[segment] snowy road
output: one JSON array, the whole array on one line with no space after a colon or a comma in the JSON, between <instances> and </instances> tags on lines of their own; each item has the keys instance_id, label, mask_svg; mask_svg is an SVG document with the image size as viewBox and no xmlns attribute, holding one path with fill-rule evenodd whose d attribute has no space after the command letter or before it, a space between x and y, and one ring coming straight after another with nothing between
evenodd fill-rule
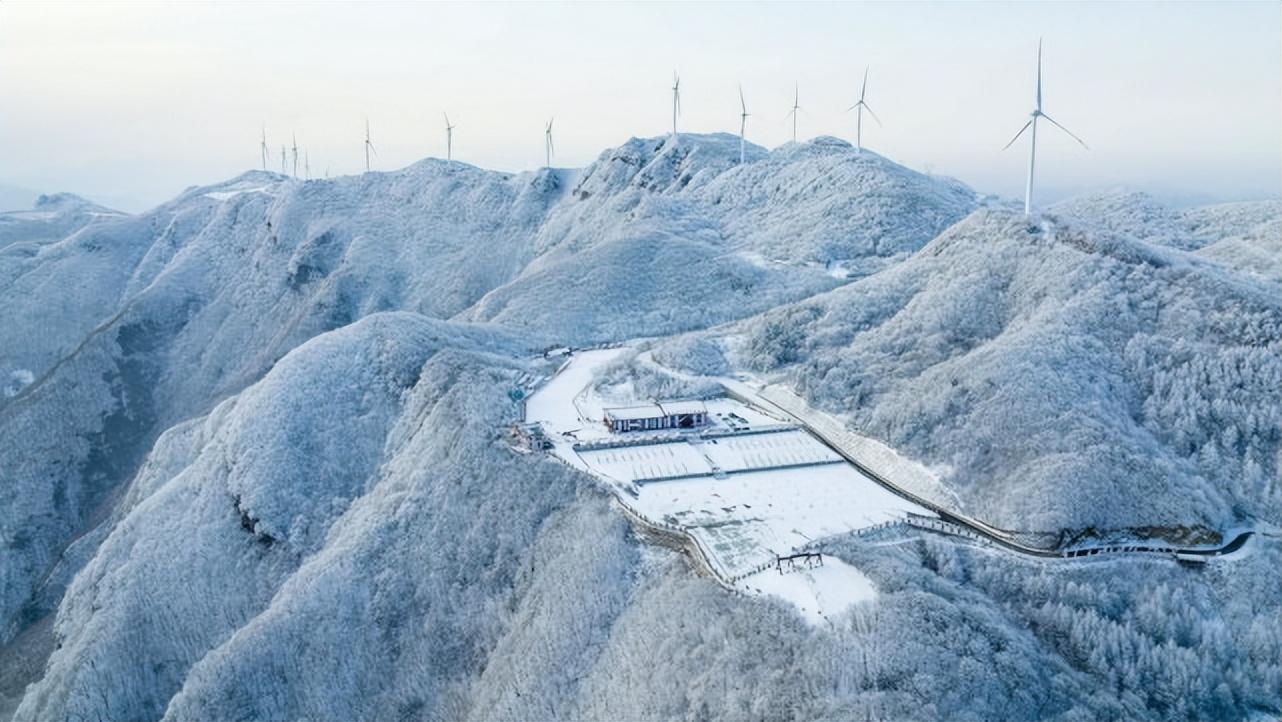
<instances>
[{"instance_id":1,"label":"snowy road","mask_svg":"<svg viewBox=\"0 0 1282 722\"><path fill-rule=\"evenodd\" d=\"M626 347L582 351L574 354L552 379L534 392L525 402L525 418L529 421L540 421L547 431L560 433L575 432L601 419L601 408L584 399L578 398L602 368L628 351ZM584 408L585 403L592 408Z\"/></svg>"}]
</instances>

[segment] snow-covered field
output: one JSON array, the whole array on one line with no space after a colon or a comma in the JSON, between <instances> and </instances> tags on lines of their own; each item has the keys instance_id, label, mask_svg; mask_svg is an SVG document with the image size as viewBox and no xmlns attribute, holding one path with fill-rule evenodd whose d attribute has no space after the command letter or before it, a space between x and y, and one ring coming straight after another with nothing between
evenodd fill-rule
<instances>
[{"instance_id":1,"label":"snow-covered field","mask_svg":"<svg viewBox=\"0 0 1282 722\"><path fill-rule=\"evenodd\" d=\"M641 485L638 498L632 502L644 516L685 528L701 538L714 553L716 563L727 576L737 576L777 557L789 554L816 539L869 527L913 513L930 516L929 512L889 492L844 462L789 469L737 472L720 479L710 476Z\"/></svg>"},{"instance_id":2,"label":"snow-covered field","mask_svg":"<svg viewBox=\"0 0 1282 722\"><path fill-rule=\"evenodd\" d=\"M648 521L679 528L694 537L718 575L749 594L770 594L791 602L810 621L820 621L876 594L872 582L854 567L835 559L826 559L822 567L785 572L761 568L817 539L857 530L903 517L906 513L932 514L880 486L807 432L760 409L730 398L708 399L710 425L701 431L609 433L599 421L606 403L593 391L592 382L602 368L628 349L591 350L572 357L554 378L527 399L525 420L542 424L559 458L612 484L620 501Z\"/></svg>"}]
</instances>

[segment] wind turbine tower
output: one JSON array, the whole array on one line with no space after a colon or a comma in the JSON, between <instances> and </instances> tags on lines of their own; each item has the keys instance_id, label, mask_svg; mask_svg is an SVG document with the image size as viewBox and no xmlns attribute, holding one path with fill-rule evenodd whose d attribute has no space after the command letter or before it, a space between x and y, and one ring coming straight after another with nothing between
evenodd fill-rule
<instances>
[{"instance_id":1,"label":"wind turbine tower","mask_svg":"<svg viewBox=\"0 0 1282 722\"><path fill-rule=\"evenodd\" d=\"M282 175L287 174L287 166L286 161L287 147L282 144L281 151L281 171Z\"/></svg>"},{"instance_id":2,"label":"wind turbine tower","mask_svg":"<svg viewBox=\"0 0 1282 722\"><path fill-rule=\"evenodd\" d=\"M298 173L298 147L296 141L296 133L292 135L292 176L297 177Z\"/></svg>"},{"instance_id":3,"label":"wind turbine tower","mask_svg":"<svg viewBox=\"0 0 1282 722\"><path fill-rule=\"evenodd\" d=\"M366 172L370 172L370 155L372 151L376 157L377 153L375 147L371 140L369 122L366 118L366 130L364 143L366 166Z\"/></svg>"},{"instance_id":4,"label":"wind turbine tower","mask_svg":"<svg viewBox=\"0 0 1282 722\"><path fill-rule=\"evenodd\" d=\"M674 70L674 84L672 88L673 94L673 104L672 109L673 128L672 133L674 138L678 135L677 125L677 119L679 115L680 108L679 77Z\"/></svg>"},{"instance_id":5,"label":"wind turbine tower","mask_svg":"<svg viewBox=\"0 0 1282 722\"><path fill-rule=\"evenodd\" d=\"M1025 200L1025 215L1031 214L1034 180L1037 128L1038 118L1042 118L1059 128L1079 143L1085 149L1089 150L1088 146L1077 136L1042 111L1042 94L1041 65L1042 43L1039 38L1037 61L1037 72L1035 106L1030 118L1026 123L1003 149L1009 148L1023 133L1031 127L1030 142L1030 151Z\"/></svg>"},{"instance_id":6,"label":"wind turbine tower","mask_svg":"<svg viewBox=\"0 0 1282 722\"><path fill-rule=\"evenodd\" d=\"M547 124L545 130L545 144L546 166L550 168L551 166L551 158L554 151L552 132L553 124L554 119L550 119Z\"/></svg>"},{"instance_id":7,"label":"wind turbine tower","mask_svg":"<svg viewBox=\"0 0 1282 722\"><path fill-rule=\"evenodd\" d=\"M262 166L263 170L266 172L269 158L269 149L266 141L265 128L265 123L262 129L262 134L260 144L260 150Z\"/></svg>"},{"instance_id":8,"label":"wind turbine tower","mask_svg":"<svg viewBox=\"0 0 1282 722\"><path fill-rule=\"evenodd\" d=\"M446 128L447 140L447 163L452 162L452 132L455 126L451 124L447 114L443 113Z\"/></svg>"},{"instance_id":9,"label":"wind turbine tower","mask_svg":"<svg viewBox=\"0 0 1282 722\"><path fill-rule=\"evenodd\" d=\"M742 87L740 84L739 92L741 103L741 126L740 163L741 166L745 161L746 129L746 120L749 115L746 109L746 102L743 94Z\"/></svg>"},{"instance_id":10,"label":"wind turbine tower","mask_svg":"<svg viewBox=\"0 0 1282 722\"><path fill-rule=\"evenodd\" d=\"M794 143L797 141L797 119L798 111L802 110L799 104L799 86L795 86L794 101L794 105L789 114L788 115L792 117L793 127L792 139Z\"/></svg>"},{"instance_id":11,"label":"wind turbine tower","mask_svg":"<svg viewBox=\"0 0 1282 722\"><path fill-rule=\"evenodd\" d=\"M853 110L857 111L857 129L856 142L857 153L862 152L861 130L862 132L862 112L866 109L881 127L881 122L866 102L866 91L869 68L866 66L863 82L859 99L856 104L852 105L846 112Z\"/></svg>"},{"instance_id":12,"label":"wind turbine tower","mask_svg":"<svg viewBox=\"0 0 1282 722\"><path fill-rule=\"evenodd\" d=\"M308 151L304 149L304 180L310 180L310 173L309 156Z\"/></svg>"}]
</instances>

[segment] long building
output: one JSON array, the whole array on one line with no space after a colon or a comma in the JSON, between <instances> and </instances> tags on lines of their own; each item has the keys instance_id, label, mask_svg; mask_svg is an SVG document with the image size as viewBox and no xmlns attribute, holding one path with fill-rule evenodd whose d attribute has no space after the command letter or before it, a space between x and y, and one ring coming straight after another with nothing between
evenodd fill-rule
<instances>
[{"instance_id":1,"label":"long building","mask_svg":"<svg viewBox=\"0 0 1282 722\"><path fill-rule=\"evenodd\" d=\"M681 400L660 402L634 406L610 408L604 410L604 423L609 430L616 433L635 431L674 429L690 429L708 424L708 415L706 407L702 401Z\"/></svg>"}]
</instances>

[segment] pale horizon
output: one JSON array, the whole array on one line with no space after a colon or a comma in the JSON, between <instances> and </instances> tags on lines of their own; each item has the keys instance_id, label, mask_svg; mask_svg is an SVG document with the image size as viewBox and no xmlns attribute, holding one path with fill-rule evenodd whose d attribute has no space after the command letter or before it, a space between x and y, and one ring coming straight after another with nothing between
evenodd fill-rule
<instances>
[{"instance_id":1,"label":"pale horizon","mask_svg":"<svg viewBox=\"0 0 1282 722\"><path fill-rule=\"evenodd\" d=\"M543 127L555 116L556 167L581 167L628 138L660 136L671 130L670 86L674 69L682 78L682 133L738 132L740 82L748 101L748 141L772 149L790 140L788 114L795 82L800 89L799 141L825 135L854 140L853 105L865 66L871 66L868 101L885 126L864 117L865 146L907 167L957 178L981 193L1020 197L1028 154L1025 138L1004 153L1001 148L1026 120L1033 103L1034 54L1039 35L1044 39L1045 110L1090 144L1087 152L1053 127L1039 132L1039 204L1116 186L1141 190L1175 203L1271 198L1282 192L1282 7L1274 3L1188 4L624 5L188 4L0 5L0 90L9 103L0 121L0 185L49 192L69 191L127 211L145 210L194 185L212 184L259 166L259 135L265 123L276 171L280 146L295 132L316 177L362 173L364 122L368 116L377 151L374 170L392 170L444 153L443 111L455 123L455 160L512 173L543 166Z\"/></svg>"}]
</instances>

